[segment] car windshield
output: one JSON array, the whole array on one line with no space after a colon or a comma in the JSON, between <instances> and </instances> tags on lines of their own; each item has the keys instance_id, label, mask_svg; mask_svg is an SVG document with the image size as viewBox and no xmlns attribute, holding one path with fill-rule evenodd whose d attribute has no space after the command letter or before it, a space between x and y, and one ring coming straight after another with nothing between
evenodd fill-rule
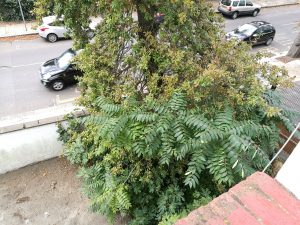
<instances>
[{"instance_id":1,"label":"car windshield","mask_svg":"<svg viewBox=\"0 0 300 225\"><path fill-rule=\"evenodd\" d=\"M222 0L221 2L223 5L230 6L231 2L231 0Z\"/></svg>"},{"instance_id":2,"label":"car windshield","mask_svg":"<svg viewBox=\"0 0 300 225\"><path fill-rule=\"evenodd\" d=\"M249 36L253 34L257 28L254 26L250 24L245 24L235 30L234 32L237 33L243 34Z\"/></svg>"},{"instance_id":3,"label":"car windshield","mask_svg":"<svg viewBox=\"0 0 300 225\"><path fill-rule=\"evenodd\" d=\"M57 59L57 61L58 67L63 68L67 68L65 67L69 66L71 61L74 56L74 53L70 52L72 51L68 51L64 53Z\"/></svg>"}]
</instances>

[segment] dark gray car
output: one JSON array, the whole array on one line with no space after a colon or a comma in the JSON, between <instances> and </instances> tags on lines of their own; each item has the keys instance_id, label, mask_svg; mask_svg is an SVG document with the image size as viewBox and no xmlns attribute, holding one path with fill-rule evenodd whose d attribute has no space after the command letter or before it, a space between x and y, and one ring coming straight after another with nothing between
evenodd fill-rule
<instances>
[{"instance_id":1,"label":"dark gray car","mask_svg":"<svg viewBox=\"0 0 300 225\"><path fill-rule=\"evenodd\" d=\"M252 21L241 26L226 34L226 38L227 40L232 39L236 39L241 41L245 41L252 45L264 44L269 45L271 44L275 36L276 31L274 27L270 23L263 21Z\"/></svg>"},{"instance_id":2,"label":"dark gray car","mask_svg":"<svg viewBox=\"0 0 300 225\"><path fill-rule=\"evenodd\" d=\"M66 51L60 56L56 58L49 60L42 64L39 71L41 83L45 85L43 86L50 87L55 91L59 91L65 88L66 85L69 84L76 83L77 81L76 77L81 76L83 75L81 71L77 69L75 65L72 61L74 57L80 50L77 52L71 49L69 49Z\"/></svg>"}]
</instances>

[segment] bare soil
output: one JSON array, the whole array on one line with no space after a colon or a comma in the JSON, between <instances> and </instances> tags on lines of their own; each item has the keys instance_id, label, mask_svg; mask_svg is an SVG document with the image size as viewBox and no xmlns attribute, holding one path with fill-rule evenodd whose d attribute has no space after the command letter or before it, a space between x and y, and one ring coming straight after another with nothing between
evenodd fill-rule
<instances>
[{"instance_id":1,"label":"bare soil","mask_svg":"<svg viewBox=\"0 0 300 225\"><path fill-rule=\"evenodd\" d=\"M276 59L284 63L287 63L297 59L298 58L292 58L288 56L280 56L282 57L277 57Z\"/></svg>"},{"instance_id":2,"label":"bare soil","mask_svg":"<svg viewBox=\"0 0 300 225\"><path fill-rule=\"evenodd\" d=\"M0 37L0 42L3 41L3 42L6 41L7 43L7 41L11 42L9 41L24 40L33 40L39 38L39 35L35 34L31 34L29 35L22 35L7 37Z\"/></svg>"},{"instance_id":3,"label":"bare soil","mask_svg":"<svg viewBox=\"0 0 300 225\"><path fill-rule=\"evenodd\" d=\"M109 225L105 218L88 210L89 202L87 198L82 194L80 188L81 184L80 180L76 177L76 168L63 158L57 158L22 168L15 171L0 175L0 225L18 225L23 224L40 225ZM118 222L117 225L125 224L125 222Z\"/></svg>"}]
</instances>

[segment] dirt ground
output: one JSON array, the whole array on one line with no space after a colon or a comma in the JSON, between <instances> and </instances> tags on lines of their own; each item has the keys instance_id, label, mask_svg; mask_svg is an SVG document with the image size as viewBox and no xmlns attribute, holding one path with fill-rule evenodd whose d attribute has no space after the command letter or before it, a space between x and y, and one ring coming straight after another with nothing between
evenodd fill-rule
<instances>
[{"instance_id":1,"label":"dirt ground","mask_svg":"<svg viewBox=\"0 0 300 225\"><path fill-rule=\"evenodd\" d=\"M0 175L0 225L19 225L23 224L38 225L108 225L109 223L102 216L92 213L88 209L89 201L81 192L80 187L80 181L76 176L76 168L68 163L64 158L56 158L33 165L25 167L15 171ZM119 222L118 225L125 224L124 222Z\"/></svg>"},{"instance_id":2,"label":"dirt ground","mask_svg":"<svg viewBox=\"0 0 300 225\"><path fill-rule=\"evenodd\" d=\"M33 40L39 38L39 35L35 34L32 34L28 35L21 35L9 37L0 37L0 43L1 41L5 42L3 41L7 42L19 40Z\"/></svg>"}]
</instances>

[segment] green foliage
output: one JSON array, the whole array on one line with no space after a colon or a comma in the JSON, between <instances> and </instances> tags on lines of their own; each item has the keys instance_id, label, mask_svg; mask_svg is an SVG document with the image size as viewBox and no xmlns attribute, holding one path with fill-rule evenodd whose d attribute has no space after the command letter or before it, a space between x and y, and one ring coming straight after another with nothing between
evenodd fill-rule
<instances>
[{"instance_id":1,"label":"green foliage","mask_svg":"<svg viewBox=\"0 0 300 225\"><path fill-rule=\"evenodd\" d=\"M18 2L17 0L1 0L0 5L0 21L15 21L22 20L22 18ZM34 5L34 0L23 0L25 1L20 1L21 3L24 16L25 20L30 20L34 19L32 12Z\"/></svg>"},{"instance_id":2,"label":"green foliage","mask_svg":"<svg viewBox=\"0 0 300 225\"><path fill-rule=\"evenodd\" d=\"M153 224L163 220L166 225L169 219L189 210L207 202L202 199L211 199L212 195L217 195L256 170L262 170L276 149L279 136L274 122L279 121L281 117L268 117L255 113L260 109L254 106L248 120L239 120L232 108L227 106L223 110L214 112L208 115L200 109L190 110L188 106L188 96L180 92L176 92L168 102L158 103L154 99L148 98L146 104L140 105L138 101L128 98L121 104L115 104L100 96L95 103L95 107L101 110L101 114L91 115L81 119L77 118L70 120L68 128L60 127L59 132L65 141L67 138L65 153L72 162L81 165L80 174L84 180L86 193L92 200L92 208L105 215L113 221L117 214L128 215L132 218L132 224ZM210 190L211 194L199 191L204 190Z\"/></svg>"},{"instance_id":3,"label":"green foliage","mask_svg":"<svg viewBox=\"0 0 300 225\"><path fill-rule=\"evenodd\" d=\"M224 42L221 19L203 0L109 0L92 1L70 0L54 0L54 6L57 15L64 15L65 22L72 34L76 47L85 49L77 57L78 66L85 74L80 80L81 96L78 102L87 108L92 115L79 119L71 119L68 126L59 128L61 139L65 141L65 154L71 162L79 165L84 184L84 189L92 202L92 209L105 215L112 221L118 214L130 216L132 224L168 224L194 208L206 203L210 200L255 171L263 168L272 156L279 142L279 130L276 125L281 122L291 130L290 115L280 108L279 101L262 81L281 86L291 84L286 70L262 62L262 55L249 53L249 46L243 43L238 45L235 41ZM103 22L97 26L95 39L89 44L84 32L91 17L101 15ZM164 13L163 22L158 23L154 15L158 13ZM38 0L37 5L49 4L50 0Z\"/></svg>"}]
</instances>

